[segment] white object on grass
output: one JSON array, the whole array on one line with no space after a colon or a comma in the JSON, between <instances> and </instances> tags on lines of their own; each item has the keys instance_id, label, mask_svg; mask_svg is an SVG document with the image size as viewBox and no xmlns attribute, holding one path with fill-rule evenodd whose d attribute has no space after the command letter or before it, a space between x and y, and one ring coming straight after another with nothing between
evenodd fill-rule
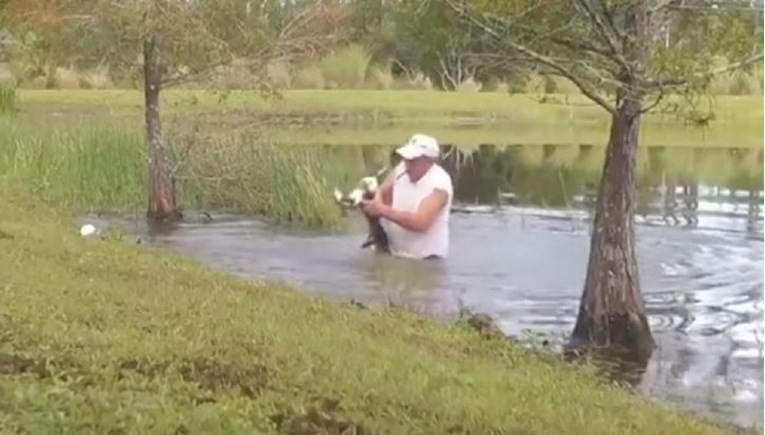
<instances>
[{"instance_id":1,"label":"white object on grass","mask_svg":"<svg viewBox=\"0 0 765 435\"><path fill-rule=\"evenodd\" d=\"M88 236L93 234L96 232L96 228L94 225L90 224L84 224L80 229L80 234L83 236Z\"/></svg>"}]
</instances>

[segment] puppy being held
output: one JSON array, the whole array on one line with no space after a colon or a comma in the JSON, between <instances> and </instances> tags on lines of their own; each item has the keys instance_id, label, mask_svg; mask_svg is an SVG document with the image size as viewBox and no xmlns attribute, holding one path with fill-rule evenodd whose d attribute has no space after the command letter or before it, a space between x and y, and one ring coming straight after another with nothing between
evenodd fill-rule
<instances>
[{"instance_id":1,"label":"puppy being held","mask_svg":"<svg viewBox=\"0 0 765 435\"><path fill-rule=\"evenodd\" d=\"M336 202L342 206L348 208L357 208L362 211L367 221L368 227L368 236L361 246L362 250L371 247L378 253L390 253L388 239L387 235L380 222L380 218L369 214L365 212L362 206L363 202L373 200L379 186L378 177L385 173L386 169L384 168L374 176L363 177L355 188L346 195L342 193L339 189L335 188L334 195Z\"/></svg>"}]
</instances>

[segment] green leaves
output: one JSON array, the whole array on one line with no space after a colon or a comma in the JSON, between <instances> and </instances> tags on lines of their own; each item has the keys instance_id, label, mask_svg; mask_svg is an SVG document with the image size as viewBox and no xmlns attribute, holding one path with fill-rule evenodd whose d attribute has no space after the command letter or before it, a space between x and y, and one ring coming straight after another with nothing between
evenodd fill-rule
<instances>
[{"instance_id":1,"label":"green leaves","mask_svg":"<svg viewBox=\"0 0 765 435\"><path fill-rule=\"evenodd\" d=\"M714 7L701 3L654 1L613 0L607 1L578 0L564 1L524 0L509 2L494 0L440 0L458 20L462 35L484 35L497 55L516 58L520 61L532 64L544 73L564 76L575 82L592 99L606 107L612 104L602 98L612 99L620 92L629 92L653 99L672 93L697 93L706 91L713 76L725 71L739 69L753 63L761 63L763 31L761 11L740 5Z\"/></svg>"},{"instance_id":2,"label":"green leaves","mask_svg":"<svg viewBox=\"0 0 765 435\"><path fill-rule=\"evenodd\" d=\"M175 0L137 0L130 2L117 2L109 0L88 0L77 2L70 0L10 0L5 9L11 28L18 33L33 32L43 43L45 57L57 63L68 61L84 66L115 66L121 70L139 66L143 40L150 34L157 38L166 79L172 82L183 80L190 75L207 72L238 59L245 59L255 73L273 58L311 57L321 53L344 33L345 10L337 4L310 2L286 6L275 0L257 2L240 0L182 2Z\"/></svg>"}]
</instances>

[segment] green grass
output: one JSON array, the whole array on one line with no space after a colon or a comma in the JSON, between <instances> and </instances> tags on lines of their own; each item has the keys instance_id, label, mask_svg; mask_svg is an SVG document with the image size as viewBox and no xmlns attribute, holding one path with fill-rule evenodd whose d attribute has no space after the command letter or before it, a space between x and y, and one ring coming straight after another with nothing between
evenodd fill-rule
<instances>
[{"instance_id":1,"label":"green grass","mask_svg":"<svg viewBox=\"0 0 765 435\"><path fill-rule=\"evenodd\" d=\"M341 212L332 196L333 188L350 185L362 175L361 165L349 165L329 149L314 147L304 147L272 144L268 138L244 135L212 139L192 149L188 156L181 174L181 193L191 206L220 209L233 209L237 211L265 216L278 223L295 223L315 227L330 227L340 224ZM358 149L353 154L360 155Z\"/></svg>"},{"instance_id":2,"label":"green grass","mask_svg":"<svg viewBox=\"0 0 765 435\"><path fill-rule=\"evenodd\" d=\"M283 92L283 99L265 99L254 91L175 90L169 89L162 92L164 110L183 110L195 108L217 108L221 106L221 97L225 95L224 105L233 108L245 108L258 111L319 111L342 112L385 110L403 116L419 116L453 114L474 114L486 116L539 118L548 122L561 122L561 119L547 119L545 115L571 115L574 119L594 121L608 118L602 109L582 95L559 95L507 94L495 92L445 92L413 90L288 90ZM142 110L143 93L137 90L35 90L21 89L19 93L19 101L23 104L80 108L97 107L107 107L116 110ZM741 115L749 122L762 124L763 100L762 96L716 96L714 105L719 112L717 116L721 122L739 121ZM540 104L536 100L546 96L548 103Z\"/></svg>"},{"instance_id":3,"label":"green grass","mask_svg":"<svg viewBox=\"0 0 765 435\"><path fill-rule=\"evenodd\" d=\"M14 113L16 109L17 99L17 95L18 91L14 83L5 81L7 82L0 82L0 115L6 115Z\"/></svg>"},{"instance_id":4,"label":"green grass","mask_svg":"<svg viewBox=\"0 0 765 435\"><path fill-rule=\"evenodd\" d=\"M335 154L321 148L279 146L266 136L245 135L226 138L204 138L180 135L171 136L173 153L178 164L178 200L185 209L212 208L259 214L276 222L310 226L329 227L339 224L341 216L331 194L333 187L340 185L345 186L361 174L347 168ZM0 173L5 180L37 201L78 212L118 211L143 213L145 205L145 187L146 165L143 129L132 123L114 121L102 124L84 122L59 128L35 122L0 120Z\"/></svg>"},{"instance_id":5,"label":"green grass","mask_svg":"<svg viewBox=\"0 0 765 435\"><path fill-rule=\"evenodd\" d=\"M144 153L142 129L116 123L65 129L57 129L38 124L25 124L0 121L0 172L9 180L23 186L28 193L37 200L69 209L88 210L91 206L104 209L123 210L144 202Z\"/></svg>"},{"instance_id":6,"label":"green grass","mask_svg":"<svg viewBox=\"0 0 765 435\"><path fill-rule=\"evenodd\" d=\"M375 145L383 144L388 145L403 144L414 132L425 132L435 136L442 144L455 144L465 146L476 146L480 144L511 145L544 145L549 144L564 145L575 144L606 145L608 138L608 126L586 126L558 125L546 127L530 124L497 124L485 123L474 126L460 126L452 122L423 121L419 122L402 122L389 126L340 127L331 129L311 126L299 129L286 129L282 127L269 127L264 130L285 143L302 144ZM758 148L763 146L762 134L756 135L754 130L739 130L739 133L731 134L731 130L724 128L712 128L704 129L696 127L656 125L649 124L641 130L640 146L647 147L668 146L682 148L709 148L713 147L744 148Z\"/></svg>"},{"instance_id":7,"label":"green grass","mask_svg":"<svg viewBox=\"0 0 765 435\"><path fill-rule=\"evenodd\" d=\"M538 103L535 95L523 94L509 95L490 92L441 92L410 90L386 91L369 90L285 91L281 99L268 100L251 91L234 91L223 93L210 91L166 90L163 94L162 111L169 115L185 115L203 112L228 112L215 117L215 123L226 129L233 118L252 117L248 125L256 125L260 121L256 116L280 114L303 114L318 118L318 128L286 135L286 139L311 143L319 141L338 143L369 142L399 143L414 131L424 130L433 132L446 142L460 141L490 143L585 143L600 144L606 141L610 120L605 111L579 95L546 95L547 103ZM763 98L759 96L717 96L714 101L715 119L707 126L686 125L670 115L651 114L644 118L641 141L644 145L689 146L762 146ZM20 90L18 104L27 114L72 116L75 112L110 116L139 115L143 107L142 93L130 90ZM328 126L318 115L342 115L351 121L361 121L365 129L372 122L371 131L367 132L341 125ZM473 128L460 128L465 124L473 124Z\"/></svg>"},{"instance_id":8,"label":"green grass","mask_svg":"<svg viewBox=\"0 0 765 435\"><path fill-rule=\"evenodd\" d=\"M468 433L543 434L723 434L723 428L596 381L590 370L568 366L500 341L484 341L466 327L398 311L360 310L274 283L245 281L203 267L195 261L109 236L104 240L79 237L74 223L44 208L4 196L0 203L0 300L0 359L0 431L36 433L323 433L316 430L298 428L313 423L326 429L356 425L368 433ZM327 402L318 410L310 408L322 400Z\"/></svg>"}]
</instances>

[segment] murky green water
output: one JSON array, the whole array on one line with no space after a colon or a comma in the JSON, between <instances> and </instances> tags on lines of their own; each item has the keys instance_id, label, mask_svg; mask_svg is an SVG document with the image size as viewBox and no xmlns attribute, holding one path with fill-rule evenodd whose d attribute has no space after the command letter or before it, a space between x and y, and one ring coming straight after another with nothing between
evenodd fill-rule
<instances>
[{"instance_id":1,"label":"murky green water","mask_svg":"<svg viewBox=\"0 0 765 435\"><path fill-rule=\"evenodd\" d=\"M122 217L106 219L106 223L123 227L150 242L180 251L238 275L286 280L342 300L357 299L372 305L390 300L433 313L457 311L460 305L495 316L507 334L522 334L528 330L543 332L554 339L567 336L573 327L584 280L589 246L589 231L603 150L594 146L515 146L502 149L484 145L462 153L448 149L445 165L454 176L457 205L452 221L452 255L443 263L419 263L374 256L358 250L365 233L362 220L352 216L349 231L299 232L272 227L259 220L213 213L213 223L190 222L157 233L142 223ZM639 156L639 180L637 242L642 287L651 324L659 346L638 382L638 391L712 416L745 425L761 424L763 417L763 148L732 148L708 149L644 147ZM347 164L350 184L358 174L374 171L388 162L393 147L337 147L333 153Z\"/></svg>"}]
</instances>

